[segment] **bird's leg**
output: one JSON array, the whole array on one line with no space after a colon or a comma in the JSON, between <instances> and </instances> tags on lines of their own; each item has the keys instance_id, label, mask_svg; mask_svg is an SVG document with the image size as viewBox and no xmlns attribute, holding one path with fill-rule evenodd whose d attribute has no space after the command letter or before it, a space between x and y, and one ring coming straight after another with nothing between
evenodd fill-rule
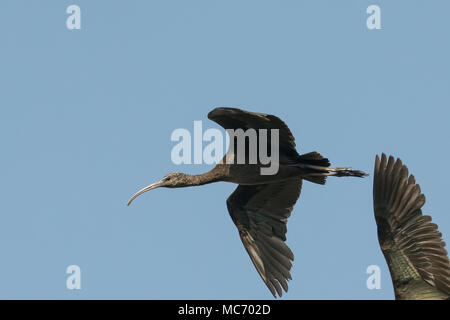
<instances>
[{"instance_id":1,"label":"bird's leg","mask_svg":"<svg viewBox=\"0 0 450 320\"><path fill-rule=\"evenodd\" d=\"M308 164L303 167L310 169L317 170L316 172L306 174L309 176L336 176L340 177L345 176L352 176L361 177L368 176L368 174L362 171L358 170L352 170L351 167L340 167L336 168L326 167L317 166Z\"/></svg>"}]
</instances>

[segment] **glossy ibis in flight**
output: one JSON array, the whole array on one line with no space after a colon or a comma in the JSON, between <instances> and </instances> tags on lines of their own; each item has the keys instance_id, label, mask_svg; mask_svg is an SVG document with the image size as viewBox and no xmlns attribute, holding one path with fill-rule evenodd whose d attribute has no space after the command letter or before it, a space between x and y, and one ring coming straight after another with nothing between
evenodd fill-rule
<instances>
[{"instance_id":1,"label":"glossy ibis in flight","mask_svg":"<svg viewBox=\"0 0 450 320\"><path fill-rule=\"evenodd\" d=\"M250 112L234 108L217 108L208 113L208 118L214 121L226 129L235 130L240 129L244 130L253 129L257 131L258 146L260 137L258 129L278 129L279 139L279 168L277 173L273 175L262 175L260 169L263 165L259 161L255 164L246 163L236 164L237 155L229 150L221 163L217 164L212 170L203 174L193 175L182 173L169 173L160 180L140 190L129 200L128 205L138 196L147 191L160 187L175 188L202 185L222 181L235 183L239 185L226 201L229 213L238 230L242 242L259 274L273 295L282 295L282 288L287 292L288 288L287 280L291 279L290 271L294 257L293 253L285 243L287 230L286 224L294 205L299 197L303 179L320 184L325 184L326 176L351 176L362 177L366 175L364 172L347 168L331 168L328 160L316 152L301 155L297 153L294 138L286 124L274 115ZM249 146L246 141L245 150L247 156ZM233 161L225 160L230 155ZM271 149L270 145L266 148Z\"/></svg>"},{"instance_id":2,"label":"glossy ibis in flight","mask_svg":"<svg viewBox=\"0 0 450 320\"><path fill-rule=\"evenodd\" d=\"M408 170L400 159L395 160L391 155L388 160L386 155L382 154L381 159L376 155L373 193L375 218L377 224L379 244L384 255L390 271L396 299L407 300L450 299L450 264L441 235L436 224L432 223L431 216L423 215L421 209L425 202L425 197L421 192L420 186L416 183L413 175L408 175Z\"/></svg>"}]
</instances>

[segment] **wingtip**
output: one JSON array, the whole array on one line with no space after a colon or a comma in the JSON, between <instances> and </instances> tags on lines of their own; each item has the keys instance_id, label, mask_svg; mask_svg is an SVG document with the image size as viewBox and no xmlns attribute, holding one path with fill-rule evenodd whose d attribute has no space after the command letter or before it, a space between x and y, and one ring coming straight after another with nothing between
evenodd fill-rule
<instances>
[{"instance_id":1,"label":"wingtip","mask_svg":"<svg viewBox=\"0 0 450 320\"><path fill-rule=\"evenodd\" d=\"M231 113L236 112L240 112L244 111L238 108L230 107L216 107L208 113L207 118L208 116L208 119L212 120L217 117L230 115L229 114Z\"/></svg>"},{"instance_id":2,"label":"wingtip","mask_svg":"<svg viewBox=\"0 0 450 320\"><path fill-rule=\"evenodd\" d=\"M207 116L208 119L212 120L212 119L216 113L217 113L219 108L215 108L209 112Z\"/></svg>"}]
</instances>

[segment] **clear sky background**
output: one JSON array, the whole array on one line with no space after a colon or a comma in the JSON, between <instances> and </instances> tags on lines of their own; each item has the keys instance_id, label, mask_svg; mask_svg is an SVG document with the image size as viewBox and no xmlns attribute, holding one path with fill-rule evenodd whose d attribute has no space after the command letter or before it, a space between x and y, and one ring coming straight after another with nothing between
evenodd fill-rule
<instances>
[{"instance_id":1,"label":"clear sky background","mask_svg":"<svg viewBox=\"0 0 450 320\"><path fill-rule=\"evenodd\" d=\"M427 198L424 212L431 215L448 243L450 239L449 165L450 47L448 42L450 1L316 1L196 1L104 1L71 0L35 1L1 0L0 11L0 298L268 299L272 297L250 261L224 203L236 185L224 183L184 189L157 189L138 198L130 208L125 205L132 193L172 171L198 173L211 169L206 165L174 165L170 158L172 131L177 128L193 129L193 120L203 120L204 128L220 128L206 116L216 106L232 106L276 115L286 121L295 136L299 152L318 151L329 158L334 166L350 166L372 173L375 154L385 152L402 158L416 178ZM393 291L388 270L378 244L372 204L372 176L366 179L330 178L325 187L305 182L301 197L289 219L287 241L295 256L287 299L393 299ZM82 7L82 30L66 29L66 8L73 3ZM381 6L382 31L366 29L366 8L373 3ZM80 265L82 290L66 289L66 267L73 264ZM380 291L366 289L366 267L379 264L382 274Z\"/></svg>"}]
</instances>

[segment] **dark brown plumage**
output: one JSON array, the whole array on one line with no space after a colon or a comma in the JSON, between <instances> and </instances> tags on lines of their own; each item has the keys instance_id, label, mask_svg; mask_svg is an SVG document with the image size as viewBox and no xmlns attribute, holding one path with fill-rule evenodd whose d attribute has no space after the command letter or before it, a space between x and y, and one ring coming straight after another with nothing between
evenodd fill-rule
<instances>
[{"instance_id":1,"label":"dark brown plumage","mask_svg":"<svg viewBox=\"0 0 450 320\"><path fill-rule=\"evenodd\" d=\"M386 155L382 153L381 160L377 155L375 164L374 185L373 192L375 217L377 222L379 243L389 267L394 288L396 299L420 300L431 299L450 299L450 262L437 225L431 222L431 216L423 215L421 209L425 202L425 196L421 193L420 186L416 183L413 175L408 175L408 168L402 164L401 159L395 160L391 155L387 161Z\"/></svg>"},{"instance_id":2,"label":"dark brown plumage","mask_svg":"<svg viewBox=\"0 0 450 320\"><path fill-rule=\"evenodd\" d=\"M260 170L264 165L259 162L255 164L237 164L235 154L228 152L224 158L235 159L232 163L223 162L218 164L209 172L198 175L189 175L182 173L170 173L158 181L138 191L130 200L128 204L141 194L149 190L159 187L175 188L201 185L214 182L224 181L240 184L227 200L227 206L231 217L237 228L242 242L259 274L273 295L282 295L282 289L288 290L287 280L291 279L290 271L294 257L293 253L285 243L287 230L286 223L300 194L303 179L324 185L327 176L351 176L362 177L366 175L364 172L347 168L330 168L328 160L316 152L299 155L296 150L295 139L286 124L276 116L250 112L234 108L216 108L208 114L208 118L216 122L226 129L279 129L279 171L273 175L261 175ZM248 155L249 146L247 141L244 154ZM259 132L256 140L259 147ZM269 140L268 151L272 147Z\"/></svg>"}]
</instances>

